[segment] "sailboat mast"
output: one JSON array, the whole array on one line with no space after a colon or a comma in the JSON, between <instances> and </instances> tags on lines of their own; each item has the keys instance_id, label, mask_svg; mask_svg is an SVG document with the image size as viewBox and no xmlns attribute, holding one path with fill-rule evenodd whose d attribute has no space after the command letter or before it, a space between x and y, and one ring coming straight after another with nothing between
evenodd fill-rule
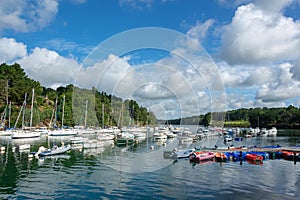
<instances>
[{"instance_id":1,"label":"sailboat mast","mask_svg":"<svg viewBox=\"0 0 300 200\"><path fill-rule=\"evenodd\" d=\"M33 110L34 96L34 87L32 90L32 96L31 109L30 122L30 132L32 128L32 122L33 114Z\"/></svg>"},{"instance_id":2,"label":"sailboat mast","mask_svg":"<svg viewBox=\"0 0 300 200\"><path fill-rule=\"evenodd\" d=\"M62 125L61 125L63 129L64 119L64 114L65 100L65 95L63 95L63 106L62 119Z\"/></svg>"},{"instance_id":3,"label":"sailboat mast","mask_svg":"<svg viewBox=\"0 0 300 200\"><path fill-rule=\"evenodd\" d=\"M104 102L102 105L102 128L104 128Z\"/></svg>"},{"instance_id":4,"label":"sailboat mast","mask_svg":"<svg viewBox=\"0 0 300 200\"><path fill-rule=\"evenodd\" d=\"M26 105L27 93L25 93L25 98L23 106L23 110L22 123L22 130L24 130L24 126L25 116Z\"/></svg>"},{"instance_id":5,"label":"sailboat mast","mask_svg":"<svg viewBox=\"0 0 300 200\"><path fill-rule=\"evenodd\" d=\"M88 100L86 100L86 104L85 113L85 124L84 125L86 129L87 127L87 112L88 104Z\"/></svg>"},{"instance_id":6,"label":"sailboat mast","mask_svg":"<svg viewBox=\"0 0 300 200\"><path fill-rule=\"evenodd\" d=\"M54 120L53 123L53 128L57 127L56 126L57 114L57 100L58 102L57 96L55 102L55 103L51 118L49 125L49 129L51 127L52 121L53 120Z\"/></svg>"},{"instance_id":7,"label":"sailboat mast","mask_svg":"<svg viewBox=\"0 0 300 200\"><path fill-rule=\"evenodd\" d=\"M9 102L8 99L8 84L9 86L8 81L10 80L7 79L6 92L6 104L7 106Z\"/></svg>"},{"instance_id":8,"label":"sailboat mast","mask_svg":"<svg viewBox=\"0 0 300 200\"><path fill-rule=\"evenodd\" d=\"M10 122L11 116L11 100L9 103L9 120L8 125L10 130L11 120Z\"/></svg>"}]
</instances>

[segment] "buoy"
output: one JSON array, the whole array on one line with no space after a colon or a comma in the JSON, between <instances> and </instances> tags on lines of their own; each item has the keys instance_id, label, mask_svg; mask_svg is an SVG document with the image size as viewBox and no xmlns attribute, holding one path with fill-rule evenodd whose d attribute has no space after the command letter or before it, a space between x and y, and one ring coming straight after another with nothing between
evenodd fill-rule
<instances>
[{"instance_id":1,"label":"buoy","mask_svg":"<svg viewBox=\"0 0 300 200\"><path fill-rule=\"evenodd\" d=\"M150 149L153 150L154 148L154 146L150 146Z\"/></svg>"}]
</instances>

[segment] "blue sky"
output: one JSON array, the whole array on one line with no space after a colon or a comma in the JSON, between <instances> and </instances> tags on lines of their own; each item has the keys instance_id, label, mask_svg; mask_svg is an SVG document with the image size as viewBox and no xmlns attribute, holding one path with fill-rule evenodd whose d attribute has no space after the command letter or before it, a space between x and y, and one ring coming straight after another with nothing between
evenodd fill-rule
<instances>
[{"instance_id":1,"label":"blue sky","mask_svg":"<svg viewBox=\"0 0 300 200\"><path fill-rule=\"evenodd\" d=\"M172 118L189 116L216 110L224 110L245 107L278 107L291 105L300 106L300 0L132 0L1 0L0 5L0 63L20 63L30 77L39 81L45 86L54 88L71 83L88 88L95 86L100 90L125 98L133 98L154 112L160 118ZM97 61L85 67L84 62L89 58L94 48L107 41L108 46L112 40L126 31L144 27L163 28L170 33L174 31L187 37L181 44L167 51L161 49L140 49L128 52L124 55L118 55L116 49L102 53L94 50L94 54L98 53ZM138 36L137 41L148 40L151 36L146 33ZM120 48L124 48L125 41L120 41ZM166 37L161 39L170 42L170 38ZM191 42L199 46L195 50ZM193 58L191 63L186 61ZM207 56L201 56L208 52Z\"/></svg>"}]
</instances>

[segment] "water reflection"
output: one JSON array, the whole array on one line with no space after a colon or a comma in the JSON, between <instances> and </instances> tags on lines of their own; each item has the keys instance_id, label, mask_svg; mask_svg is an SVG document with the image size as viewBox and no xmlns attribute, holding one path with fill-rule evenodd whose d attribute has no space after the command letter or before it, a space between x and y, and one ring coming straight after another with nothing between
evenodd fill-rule
<instances>
[{"instance_id":1,"label":"water reflection","mask_svg":"<svg viewBox=\"0 0 300 200\"><path fill-rule=\"evenodd\" d=\"M299 162L295 166L292 161L280 160L266 160L262 164L243 162L234 162L218 163L212 162L190 163L188 159L171 160L163 158L163 151L171 149L179 143L170 143L166 142L166 146L148 140L135 145L119 147L115 146L105 146L101 148L86 150L81 148L75 148L68 154L37 159L28 157L31 151L35 151L39 145L48 146L65 140L62 138L42 138L38 141L25 141L31 144L30 151L13 151L13 147L25 144L20 141L16 143L8 139L1 139L1 145L4 149L0 155L0 198L9 199L17 198L44 199L50 199L63 198L68 199L81 198L96 199L100 197L110 199L114 198L123 199L139 198L176 199L190 199L194 198L211 199L229 198L234 199L299 199L300 191L300 173ZM270 145L293 146L300 144L300 135L290 135L289 131L285 136L282 132L276 137L270 137L248 138L239 143L232 141L233 145L262 146ZM180 148L220 145L224 142L216 137L194 143L189 146L180 146ZM139 173L138 172L160 166L165 166L158 169ZM145 162L138 159L141 155L146 157ZM149 147L154 146L154 150Z\"/></svg>"}]
</instances>

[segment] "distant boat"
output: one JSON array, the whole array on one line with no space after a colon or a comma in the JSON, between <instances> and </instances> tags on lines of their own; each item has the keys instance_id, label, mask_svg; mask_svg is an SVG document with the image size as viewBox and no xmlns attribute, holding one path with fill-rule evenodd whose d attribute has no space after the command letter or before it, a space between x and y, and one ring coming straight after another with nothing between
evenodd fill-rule
<instances>
[{"instance_id":1,"label":"distant boat","mask_svg":"<svg viewBox=\"0 0 300 200\"><path fill-rule=\"evenodd\" d=\"M40 147L38 152L34 155L39 156L49 156L63 154L70 150L71 146L69 145L64 145L60 147L59 147L55 145L51 149L47 149L42 146Z\"/></svg>"},{"instance_id":2,"label":"distant boat","mask_svg":"<svg viewBox=\"0 0 300 200\"><path fill-rule=\"evenodd\" d=\"M224 142L231 142L233 140L232 136L226 135L224 137Z\"/></svg>"},{"instance_id":3,"label":"distant boat","mask_svg":"<svg viewBox=\"0 0 300 200\"><path fill-rule=\"evenodd\" d=\"M121 133L118 135L117 134L116 143L118 145L129 145L134 143L135 141L134 136L135 135L127 132L123 132Z\"/></svg>"},{"instance_id":4,"label":"distant boat","mask_svg":"<svg viewBox=\"0 0 300 200\"><path fill-rule=\"evenodd\" d=\"M27 93L25 95L25 99L22 107L20 111L19 116L23 109L22 125L22 129L20 130L14 130L11 135L12 139L18 139L31 138L35 138L40 137L41 133L42 132L36 132L32 131L32 124L33 112L34 94L34 89L32 89L32 99L31 108L30 123L30 127L26 129L25 130L24 122L26 105L26 101ZM18 120L17 118L16 125Z\"/></svg>"},{"instance_id":5,"label":"distant boat","mask_svg":"<svg viewBox=\"0 0 300 200\"><path fill-rule=\"evenodd\" d=\"M62 119L62 123L61 121L62 124L60 129L55 129L51 131L48 132L48 135L51 136L71 136L76 135L79 133L76 130L72 128L73 129L65 129L64 126L63 121L64 123L64 114L65 98L65 94L63 97ZM56 117L57 104L57 100L56 98L55 109L55 115ZM54 124L55 126L55 121Z\"/></svg>"}]
</instances>

